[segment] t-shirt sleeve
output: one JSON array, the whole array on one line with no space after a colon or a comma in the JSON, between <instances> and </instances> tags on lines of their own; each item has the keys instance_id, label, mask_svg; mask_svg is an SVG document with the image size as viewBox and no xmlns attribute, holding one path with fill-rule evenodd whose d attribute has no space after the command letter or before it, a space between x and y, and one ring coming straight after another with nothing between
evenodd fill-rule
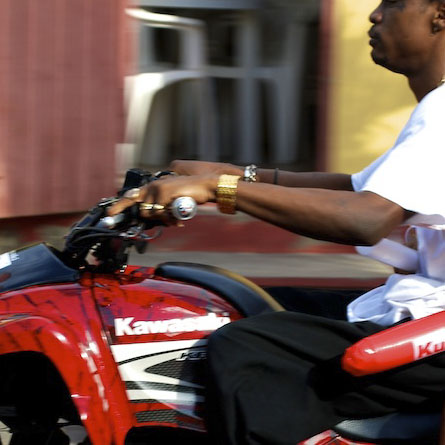
<instances>
[{"instance_id":1,"label":"t-shirt sleeve","mask_svg":"<svg viewBox=\"0 0 445 445\"><path fill-rule=\"evenodd\" d=\"M355 191L361 191L365 185L368 179L373 173L373 172L379 168L379 167L384 161L389 154L389 152L386 152L365 168L361 171L356 173L351 176L352 186Z\"/></svg>"},{"instance_id":2,"label":"t-shirt sleeve","mask_svg":"<svg viewBox=\"0 0 445 445\"><path fill-rule=\"evenodd\" d=\"M445 103L445 94L442 93L428 100L416 109L411 118L399 137L394 147L362 171L352 176L352 184L355 191L367 191L375 193L396 203L407 210L428 215L440 214L445 216L445 141L443 113L443 107Z\"/></svg>"}]
</instances>

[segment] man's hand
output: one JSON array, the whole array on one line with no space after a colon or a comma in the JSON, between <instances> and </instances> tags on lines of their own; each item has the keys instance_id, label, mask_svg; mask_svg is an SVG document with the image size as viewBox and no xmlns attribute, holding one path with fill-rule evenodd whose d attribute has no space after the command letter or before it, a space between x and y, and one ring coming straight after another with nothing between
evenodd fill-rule
<instances>
[{"instance_id":1,"label":"man's hand","mask_svg":"<svg viewBox=\"0 0 445 445\"><path fill-rule=\"evenodd\" d=\"M187 160L175 160L170 164L169 169L179 175L191 176L196 175L202 175L211 174L220 175L225 174L242 176L244 172L242 168L232 164L216 162L211 162Z\"/></svg>"},{"instance_id":2,"label":"man's hand","mask_svg":"<svg viewBox=\"0 0 445 445\"><path fill-rule=\"evenodd\" d=\"M187 196L192 198L199 204L203 204L207 202L215 200L215 192L217 187L219 175L206 174L192 177L180 176L168 176L161 180L154 181L138 189L132 189L128 195L123 197L109 208L108 213L111 216L122 212L127 208L139 203L155 204L166 209L177 197ZM141 210L142 216L149 218L154 216L158 217L166 210Z\"/></svg>"}]
</instances>

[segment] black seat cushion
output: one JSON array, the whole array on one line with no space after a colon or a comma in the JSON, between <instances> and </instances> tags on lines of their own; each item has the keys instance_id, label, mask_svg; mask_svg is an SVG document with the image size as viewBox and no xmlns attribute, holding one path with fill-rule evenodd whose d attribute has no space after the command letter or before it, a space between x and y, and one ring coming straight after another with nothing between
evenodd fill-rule
<instances>
[{"instance_id":1,"label":"black seat cushion","mask_svg":"<svg viewBox=\"0 0 445 445\"><path fill-rule=\"evenodd\" d=\"M162 277L197 285L216 293L228 301L244 316L250 316L277 311L284 310L280 304L263 289L244 277L240 275L222 268L206 265L192 263L178 262L166 262L157 266L155 270L155 275Z\"/></svg>"},{"instance_id":2,"label":"black seat cushion","mask_svg":"<svg viewBox=\"0 0 445 445\"><path fill-rule=\"evenodd\" d=\"M347 420L342 422L332 429L344 437L366 442L372 442L382 444L414 444L419 445L436 444L437 442L440 429L441 419L440 413L396 413L385 416L367 419Z\"/></svg>"}]
</instances>

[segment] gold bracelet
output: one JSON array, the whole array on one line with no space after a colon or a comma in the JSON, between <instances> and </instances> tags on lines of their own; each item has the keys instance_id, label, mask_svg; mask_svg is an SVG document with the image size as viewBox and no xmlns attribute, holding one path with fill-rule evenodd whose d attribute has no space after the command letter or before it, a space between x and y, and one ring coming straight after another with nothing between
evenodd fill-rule
<instances>
[{"instance_id":1,"label":"gold bracelet","mask_svg":"<svg viewBox=\"0 0 445 445\"><path fill-rule=\"evenodd\" d=\"M236 211L236 198L238 182L241 176L229 175L224 174L219 177L216 193L216 199L219 211L222 213L230 214L234 214Z\"/></svg>"}]
</instances>

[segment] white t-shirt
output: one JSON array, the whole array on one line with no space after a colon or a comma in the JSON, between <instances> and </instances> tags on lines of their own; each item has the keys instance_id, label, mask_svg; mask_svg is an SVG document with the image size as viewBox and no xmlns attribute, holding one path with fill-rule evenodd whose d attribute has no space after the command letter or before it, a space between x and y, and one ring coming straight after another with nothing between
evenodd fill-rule
<instances>
[{"instance_id":1,"label":"white t-shirt","mask_svg":"<svg viewBox=\"0 0 445 445\"><path fill-rule=\"evenodd\" d=\"M393 147L362 171L352 176L352 184L355 191L370 191L396 203L405 209L417 214L406 223L417 226L416 231L421 245L417 252L385 239L373 248L358 248L359 253L370 256L397 267L406 266L415 273L408 275L391 274L386 284L363 295L348 305L348 321L359 321L368 320L383 325L390 325L406 317L419 318L445 309L445 135L445 84L429 93L416 107Z\"/></svg>"}]
</instances>

